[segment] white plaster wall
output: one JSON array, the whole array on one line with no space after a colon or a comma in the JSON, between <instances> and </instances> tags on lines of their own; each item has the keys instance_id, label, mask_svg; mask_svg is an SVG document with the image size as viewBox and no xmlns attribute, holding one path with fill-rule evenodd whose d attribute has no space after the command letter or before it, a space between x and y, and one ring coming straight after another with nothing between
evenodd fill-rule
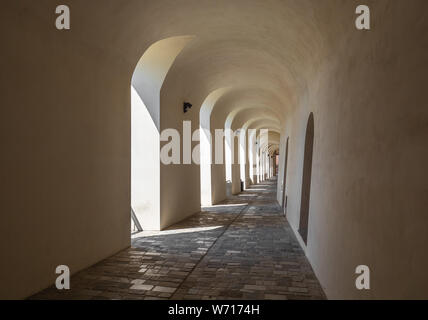
<instances>
[{"instance_id":1,"label":"white plaster wall","mask_svg":"<svg viewBox=\"0 0 428 320\"><path fill-rule=\"evenodd\" d=\"M388 5L383 2L378 11L373 10L374 30L365 33L350 29L334 52L336 59L327 60L309 86L307 93L301 97L299 106L286 124L283 136L290 135L289 156L289 203L287 218L298 236L304 138L307 119L310 112L314 111L315 131L308 241L306 253L329 298L335 299L340 298L427 298L428 277L424 273L428 266L428 258L426 251L428 217L424 208L428 205L426 196L427 186L421 170L428 159L428 149L423 147L428 137L427 114L423 86L426 69L420 67L423 60L426 66L427 40L413 39L409 36L423 33L423 22L417 18L416 4ZM371 290L361 291L355 288L355 267L361 264L369 265L371 272ZM380 11L385 5L387 12Z\"/></svg>"}]
</instances>

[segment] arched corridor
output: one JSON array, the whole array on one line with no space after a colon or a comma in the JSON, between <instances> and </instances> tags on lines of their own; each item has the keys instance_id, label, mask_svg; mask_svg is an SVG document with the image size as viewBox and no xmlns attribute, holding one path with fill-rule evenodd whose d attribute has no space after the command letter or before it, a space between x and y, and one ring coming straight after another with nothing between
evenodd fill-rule
<instances>
[{"instance_id":1,"label":"arched corridor","mask_svg":"<svg viewBox=\"0 0 428 320\"><path fill-rule=\"evenodd\" d=\"M427 209L428 117L425 88L428 71L428 1L368 0L364 7L356 0L75 0L60 5L52 0L4 0L0 12L2 59L0 107L1 154L0 251L2 255L0 299L86 298L175 299L201 298L286 299L428 299ZM57 267L71 277L71 290L58 283Z\"/></svg>"},{"instance_id":2,"label":"arched corridor","mask_svg":"<svg viewBox=\"0 0 428 320\"><path fill-rule=\"evenodd\" d=\"M69 291L61 292L52 287L30 298L33 299L219 299L324 299L324 293L289 225L282 215L280 206L276 202L276 179L274 178L249 187L248 190L230 198L215 206L205 208L199 213L162 231L147 231L135 234L132 240L132 247L77 274L72 279L74 286Z\"/></svg>"}]
</instances>

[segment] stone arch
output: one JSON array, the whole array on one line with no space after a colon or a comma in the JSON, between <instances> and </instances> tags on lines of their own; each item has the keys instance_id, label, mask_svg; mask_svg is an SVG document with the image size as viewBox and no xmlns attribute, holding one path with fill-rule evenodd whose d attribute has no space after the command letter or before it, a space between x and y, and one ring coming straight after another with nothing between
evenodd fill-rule
<instances>
[{"instance_id":1,"label":"stone arch","mask_svg":"<svg viewBox=\"0 0 428 320\"><path fill-rule=\"evenodd\" d=\"M213 153L212 149L213 145L213 137L211 133L211 114L216 102L229 88L220 88L210 93L204 101L200 110L200 173L201 195L201 206L209 206L213 204L212 183L211 175L212 176Z\"/></svg>"},{"instance_id":2,"label":"stone arch","mask_svg":"<svg viewBox=\"0 0 428 320\"><path fill-rule=\"evenodd\" d=\"M148 48L137 63L131 81L131 207L133 211L133 219L135 224L146 230L157 230L161 229L160 220L160 92L165 78L175 59L182 50L193 38L192 36L178 36L157 41Z\"/></svg>"}]
</instances>

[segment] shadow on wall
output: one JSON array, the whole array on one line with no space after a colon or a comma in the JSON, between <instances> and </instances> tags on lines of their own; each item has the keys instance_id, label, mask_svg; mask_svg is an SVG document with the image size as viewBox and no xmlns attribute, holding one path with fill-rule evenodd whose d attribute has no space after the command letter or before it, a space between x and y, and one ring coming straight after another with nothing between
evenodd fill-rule
<instances>
[{"instance_id":1,"label":"shadow on wall","mask_svg":"<svg viewBox=\"0 0 428 320\"><path fill-rule=\"evenodd\" d=\"M282 202L282 206L284 215L286 215L287 205L286 184L287 186L287 175L288 159L289 139L289 137L287 137L286 143L285 154L285 158L284 167L283 172L284 170L283 179L282 191L283 193Z\"/></svg>"},{"instance_id":2,"label":"shadow on wall","mask_svg":"<svg viewBox=\"0 0 428 320\"><path fill-rule=\"evenodd\" d=\"M306 129L305 144L304 153L303 176L302 181L301 202L300 215L299 232L305 244L307 244L308 226L309 215L310 193L311 184L312 164L313 153L314 133L314 120L313 113L310 113L308 120Z\"/></svg>"}]
</instances>

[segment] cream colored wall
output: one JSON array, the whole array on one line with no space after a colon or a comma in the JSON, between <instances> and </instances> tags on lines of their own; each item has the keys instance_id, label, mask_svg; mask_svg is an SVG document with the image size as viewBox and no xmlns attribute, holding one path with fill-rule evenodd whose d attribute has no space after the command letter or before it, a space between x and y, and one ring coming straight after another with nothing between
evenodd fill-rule
<instances>
[{"instance_id":1,"label":"cream colored wall","mask_svg":"<svg viewBox=\"0 0 428 320\"><path fill-rule=\"evenodd\" d=\"M75 33L61 33L56 31L52 17L55 8L47 4L37 3L40 15L21 8L22 3L14 1L2 4L0 15L0 30L2 42L0 121L2 153L1 159L0 244L1 259L0 270L0 298L6 299L26 297L54 283L56 265L65 264L74 273L126 248L130 243L130 90L131 69L128 64L108 50L102 52L79 40L78 27ZM76 28L78 20L75 15Z\"/></svg>"},{"instance_id":2,"label":"cream colored wall","mask_svg":"<svg viewBox=\"0 0 428 320\"><path fill-rule=\"evenodd\" d=\"M425 273L428 267L428 257L425 246L428 240L426 207L428 206L426 176L421 170L428 161L428 133L426 99L423 89L426 75L428 44L426 39L413 37L425 33L426 25L421 9L416 2L382 3L372 9L373 30L369 32L359 32L352 28L343 28L343 40L332 53L335 58L326 61L310 84L307 92L285 126L281 151L285 146L285 137L290 134L288 179L288 219L298 237L300 199L305 128L309 112L314 111L315 132L310 209L308 245L305 251L329 298L424 298L428 298L428 278ZM354 287L355 267L361 264L369 265L371 272L371 290L361 292Z\"/></svg>"},{"instance_id":3,"label":"cream colored wall","mask_svg":"<svg viewBox=\"0 0 428 320\"><path fill-rule=\"evenodd\" d=\"M226 198L226 192L225 173L225 169L224 165L218 164L214 164L212 167L212 183L214 187L212 190L213 194L213 204L217 204L218 203Z\"/></svg>"},{"instance_id":4,"label":"cream colored wall","mask_svg":"<svg viewBox=\"0 0 428 320\"><path fill-rule=\"evenodd\" d=\"M193 93L183 94L183 89L178 80L174 78L174 73L167 76L161 91L161 130L169 128L174 128L180 133L181 139L181 164L171 164L169 165L161 164L161 228L164 228L189 216L200 211L201 200L200 193L200 167L192 162L192 164L184 164L183 143L186 138L183 135L183 121L191 121L191 131L199 129L199 109L205 97L199 96ZM186 113L183 113L183 101L188 101L196 106ZM199 141L192 141L191 150L199 144Z\"/></svg>"}]
</instances>

